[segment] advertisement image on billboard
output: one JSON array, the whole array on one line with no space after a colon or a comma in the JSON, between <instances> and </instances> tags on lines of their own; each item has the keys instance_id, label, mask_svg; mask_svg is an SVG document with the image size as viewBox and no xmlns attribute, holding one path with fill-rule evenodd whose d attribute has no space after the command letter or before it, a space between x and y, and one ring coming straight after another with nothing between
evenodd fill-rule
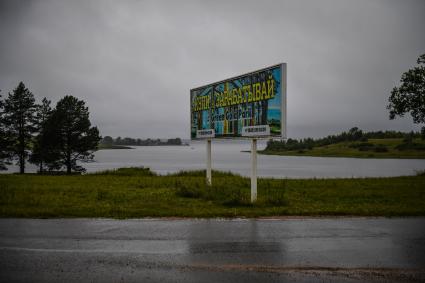
<instances>
[{"instance_id":1,"label":"advertisement image on billboard","mask_svg":"<svg viewBox=\"0 0 425 283\"><path fill-rule=\"evenodd\" d=\"M221 81L193 89L190 92L191 130L191 139L216 138L270 137L285 137L286 131L286 63L266 68L246 74Z\"/></svg>"}]
</instances>

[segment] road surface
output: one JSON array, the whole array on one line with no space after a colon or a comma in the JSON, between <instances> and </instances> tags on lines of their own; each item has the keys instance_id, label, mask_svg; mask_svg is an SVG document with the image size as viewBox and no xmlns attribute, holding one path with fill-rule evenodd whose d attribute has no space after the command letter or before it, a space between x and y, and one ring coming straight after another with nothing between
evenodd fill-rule
<instances>
[{"instance_id":1,"label":"road surface","mask_svg":"<svg viewBox=\"0 0 425 283\"><path fill-rule=\"evenodd\" d=\"M0 282L238 282L425 282L425 218L295 218L291 219L269 219L255 220L245 219L227 220L213 219L173 220L153 219L131 220L89 219L0 219Z\"/></svg>"}]
</instances>

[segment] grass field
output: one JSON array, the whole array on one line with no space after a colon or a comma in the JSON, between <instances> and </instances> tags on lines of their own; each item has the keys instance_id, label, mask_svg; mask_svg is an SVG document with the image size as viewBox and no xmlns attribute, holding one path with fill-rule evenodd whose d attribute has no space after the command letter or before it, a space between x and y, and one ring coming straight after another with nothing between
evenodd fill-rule
<instances>
[{"instance_id":1,"label":"grass field","mask_svg":"<svg viewBox=\"0 0 425 283\"><path fill-rule=\"evenodd\" d=\"M383 146L388 150L385 152L377 152L373 150L362 151L351 146L356 143L350 142L345 142L328 145L327 146L315 147L311 150L295 151L272 151L268 150L258 151L262 154L292 156L305 156L328 157L343 157L366 158L398 158L421 159L425 158L425 150L399 150L395 148L402 143L402 139L370 139L366 142L376 146ZM415 139L414 142L425 146L425 141L419 139Z\"/></svg>"},{"instance_id":2,"label":"grass field","mask_svg":"<svg viewBox=\"0 0 425 283\"><path fill-rule=\"evenodd\" d=\"M410 216L425 215L425 176L386 178L348 179L320 179L298 180L259 179L258 202L252 206L249 201L249 179L227 173L213 172L213 186L209 187L205 186L204 171L186 172L165 176L157 176L145 169L128 168L94 174L67 176L45 176L30 174L26 175L4 174L0 175L0 217L25 217L38 218L61 217L100 217L123 218L158 217L245 217L307 215L311 216L328 215L389 216Z\"/></svg>"}]
</instances>

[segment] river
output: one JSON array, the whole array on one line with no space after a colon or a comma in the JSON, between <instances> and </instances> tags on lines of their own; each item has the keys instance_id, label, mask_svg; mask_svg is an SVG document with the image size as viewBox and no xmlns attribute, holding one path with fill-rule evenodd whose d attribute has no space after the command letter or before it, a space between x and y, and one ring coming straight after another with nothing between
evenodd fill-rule
<instances>
[{"instance_id":1,"label":"river","mask_svg":"<svg viewBox=\"0 0 425 283\"><path fill-rule=\"evenodd\" d=\"M372 159L350 158L307 157L258 155L257 167L259 176L281 178L325 178L336 177L340 178L361 177L383 177L407 175L415 175L417 171L425 170L425 159ZM132 149L100 150L95 153L95 162L82 164L88 172L92 172L123 167L141 166L148 167L160 174L165 174L185 170L195 170L206 169L206 142L194 142L189 146L136 146ZM213 141L212 148L212 165L214 170L229 171L246 176L250 175L250 153L241 151L250 150L250 143L242 141ZM37 167L27 164L27 172L35 172ZM17 166L10 166L8 173L19 171ZM265 148L265 142L259 142L258 150Z\"/></svg>"}]
</instances>

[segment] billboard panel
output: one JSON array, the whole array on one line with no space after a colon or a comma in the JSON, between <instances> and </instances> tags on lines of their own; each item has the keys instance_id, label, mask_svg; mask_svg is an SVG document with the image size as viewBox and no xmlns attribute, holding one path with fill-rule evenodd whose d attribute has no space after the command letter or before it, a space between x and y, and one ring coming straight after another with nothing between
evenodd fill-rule
<instances>
[{"instance_id":1,"label":"billboard panel","mask_svg":"<svg viewBox=\"0 0 425 283\"><path fill-rule=\"evenodd\" d=\"M214 138L270 137L286 137L286 64L284 63L228 79L190 90L191 132L191 139Z\"/></svg>"}]
</instances>

